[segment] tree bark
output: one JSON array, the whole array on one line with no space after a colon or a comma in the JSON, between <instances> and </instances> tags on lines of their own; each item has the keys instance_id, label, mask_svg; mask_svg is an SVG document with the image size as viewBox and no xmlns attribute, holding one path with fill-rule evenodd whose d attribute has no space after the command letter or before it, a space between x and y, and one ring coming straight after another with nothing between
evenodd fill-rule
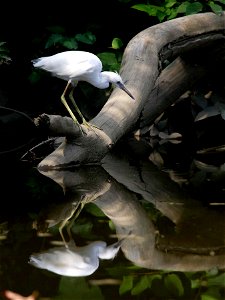
<instances>
[{"instance_id":1,"label":"tree bark","mask_svg":"<svg viewBox=\"0 0 225 300\"><path fill-rule=\"evenodd\" d=\"M168 21L151 27L144 30L131 39L126 48L123 56L120 73L127 87L135 98L135 102L125 93L119 89L115 89L102 109L97 116L89 122L99 128L92 129L86 128L82 125L85 134L82 133L72 119L59 116L47 116L49 124L49 129L52 134L65 137L63 141L57 149L40 162L39 169L47 168L54 169L67 167L74 165L100 163L102 159L110 150L122 136L132 131L136 126L144 107L148 104L148 119L145 124L154 120L161 110L170 105L177 98L172 99L163 98L164 105L159 108L154 99L150 98L156 85L156 81L162 73L164 62L170 59L171 64L177 57L195 49L204 49L215 44L224 44L225 15L217 15L213 13L202 13L183 17ZM181 83L177 75L178 85L174 84L170 87L176 90L176 96L180 96L179 87L186 79L185 75ZM160 91L161 83L159 79L157 85ZM176 77L173 73L169 75L174 76L176 84Z\"/></svg>"}]
</instances>

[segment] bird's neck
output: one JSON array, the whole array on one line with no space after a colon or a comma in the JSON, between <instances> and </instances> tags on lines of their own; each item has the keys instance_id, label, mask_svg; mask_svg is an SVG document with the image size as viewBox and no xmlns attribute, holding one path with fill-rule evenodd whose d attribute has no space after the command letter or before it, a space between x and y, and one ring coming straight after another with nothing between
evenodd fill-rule
<instances>
[{"instance_id":1,"label":"bird's neck","mask_svg":"<svg viewBox=\"0 0 225 300\"><path fill-rule=\"evenodd\" d=\"M96 87L100 89L104 89L109 87L109 83L111 82L110 77L110 73L112 72L103 71L105 72L101 72L98 77L92 78L91 82L90 83Z\"/></svg>"}]
</instances>

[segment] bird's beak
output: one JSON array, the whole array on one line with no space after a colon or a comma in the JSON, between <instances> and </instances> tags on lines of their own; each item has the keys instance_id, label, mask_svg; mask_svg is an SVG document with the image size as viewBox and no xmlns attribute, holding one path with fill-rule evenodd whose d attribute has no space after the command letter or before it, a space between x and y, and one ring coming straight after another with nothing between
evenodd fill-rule
<instances>
[{"instance_id":1,"label":"bird's beak","mask_svg":"<svg viewBox=\"0 0 225 300\"><path fill-rule=\"evenodd\" d=\"M135 100L135 99L128 89L125 87L123 83L119 82L120 83L116 83L117 86L125 92L133 99Z\"/></svg>"}]
</instances>

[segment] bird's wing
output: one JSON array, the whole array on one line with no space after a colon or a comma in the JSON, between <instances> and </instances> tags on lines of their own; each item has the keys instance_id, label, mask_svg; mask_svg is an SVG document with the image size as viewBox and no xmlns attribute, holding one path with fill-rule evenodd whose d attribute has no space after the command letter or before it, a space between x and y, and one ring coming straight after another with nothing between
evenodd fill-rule
<instances>
[{"instance_id":1,"label":"bird's wing","mask_svg":"<svg viewBox=\"0 0 225 300\"><path fill-rule=\"evenodd\" d=\"M93 54L88 52L78 51L67 51L65 52L59 53L52 56L47 57L43 57L33 61L34 66L45 70L52 73L54 76L62 78L66 80L72 79L75 80L81 80L85 79L85 75L97 72L101 72L102 68L102 64L98 57Z\"/></svg>"},{"instance_id":2,"label":"bird's wing","mask_svg":"<svg viewBox=\"0 0 225 300\"><path fill-rule=\"evenodd\" d=\"M40 269L45 269L60 275L71 276L85 276L93 273L97 268L99 264L97 256L92 258L83 256L85 254L81 253L72 251L65 248L52 248L45 252L31 255L29 263Z\"/></svg>"},{"instance_id":3,"label":"bird's wing","mask_svg":"<svg viewBox=\"0 0 225 300\"><path fill-rule=\"evenodd\" d=\"M102 64L98 57L91 53L79 51L76 51L67 57L65 62L64 69L70 79L85 80L85 77L88 76L93 73L100 73L102 70ZM63 77L63 74L59 74L62 75Z\"/></svg>"}]
</instances>

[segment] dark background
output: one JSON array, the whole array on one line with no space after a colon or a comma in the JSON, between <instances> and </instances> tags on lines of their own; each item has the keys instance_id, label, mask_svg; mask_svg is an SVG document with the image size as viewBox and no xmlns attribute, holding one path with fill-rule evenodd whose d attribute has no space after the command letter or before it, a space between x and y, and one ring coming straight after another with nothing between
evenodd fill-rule
<instances>
[{"instance_id":1,"label":"dark background","mask_svg":"<svg viewBox=\"0 0 225 300\"><path fill-rule=\"evenodd\" d=\"M111 0L107 1L43 1L23 3L19 2L15 3L8 2L3 4L1 8L0 33L0 41L5 41L9 50L9 54L12 60L11 65L0 65L0 89L1 97L0 104L9 107L14 108L33 115L43 112L53 113L63 108L60 101L55 100L55 94L59 96L65 85L61 80L50 78L49 74L44 76L38 84L32 84L29 79L32 69L32 65L31 60L35 58L54 54L68 49L53 47L45 50L45 45L50 35L49 27L54 26L62 26L65 30L65 35L70 37L74 36L78 33L84 33L90 30L96 37L96 42L92 45L79 44L79 50L86 50L96 54L101 52L110 51L111 41L116 37L120 38L124 44L124 48L131 38L144 29L152 25L151 18L146 14L142 13L130 8L135 2L123 3L116 0Z\"/></svg>"},{"instance_id":2,"label":"dark background","mask_svg":"<svg viewBox=\"0 0 225 300\"><path fill-rule=\"evenodd\" d=\"M25 114L32 119L43 113L52 114L69 115L60 101L60 97L65 87L66 82L52 76L46 72L42 72L38 82L33 82L30 78L34 70L31 60L42 56L52 55L56 53L69 50L58 45L46 49L45 45L52 33L51 27L58 26L64 29L63 35L73 37L77 34L83 34L89 31L96 37L96 42L91 45L78 43L78 50L88 51L97 54L103 52L116 52L111 48L112 38L120 38L123 42L123 47L119 50L122 54L128 42L137 34L153 24L153 19L146 14L130 8L136 1L124 3L117 0L93 1L51 1L7 2L1 3L0 32L0 42L5 42L12 62L0 64L0 132L2 139L0 146L0 158L4 163L6 157L17 158L21 156L21 151L17 151L17 147L27 143L37 134L31 121L19 114L13 115L9 112L6 120L5 116L6 112L5 108L15 109ZM107 100L103 91L82 82L85 86L86 95L78 84L75 99L77 103L87 120L95 116ZM10 156L1 154L8 151ZM42 140L48 137L43 135ZM24 149L29 149L29 145Z\"/></svg>"}]
</instances>

